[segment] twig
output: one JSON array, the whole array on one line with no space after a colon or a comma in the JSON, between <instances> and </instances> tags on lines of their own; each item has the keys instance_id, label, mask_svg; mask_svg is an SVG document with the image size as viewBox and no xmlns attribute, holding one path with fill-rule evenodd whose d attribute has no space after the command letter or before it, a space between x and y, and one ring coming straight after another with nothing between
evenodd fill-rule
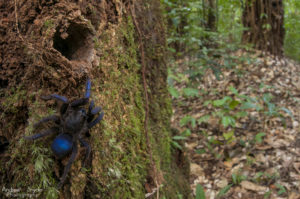
<instances>
[{"instance_id":1,"label":"twig","mask_svg":"<svg viewBox=\"0 0 300 199\"><path fill-rule=\"evenodd\" d=\"M17 5L17 0L14 0L14 4L15 16L15 21L17 33L21 40L24 41L24 40L20 33L18 26L18 20Z\"/></svg>"}]
</instances>

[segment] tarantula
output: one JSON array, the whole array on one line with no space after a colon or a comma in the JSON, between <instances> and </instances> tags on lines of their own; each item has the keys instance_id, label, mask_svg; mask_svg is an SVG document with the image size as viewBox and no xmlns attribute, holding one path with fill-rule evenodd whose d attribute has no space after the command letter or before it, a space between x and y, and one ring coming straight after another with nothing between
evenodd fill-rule
<instances>
[{"instance_id":1,"label":"tarantula","mask_svg":"<svg viewBox=\"0 0 300 199\"><path fill-rule=\"evenodd\" d=\"M83 164L84 167L89 157L91 152L91 148L87 141L83 140L83 135L89 132L89 130L99 122L100 122L105 114L101 111L101 107L94 107L94 103L93 99L90 103L87 112L83 106L89 103L90 92L91 88L91 82L88 78L86 85L85 97L77 99L71 102L70 103L66 97L56 94L52 94L48 96L43 96L42 99L47 100L54 99L62 102L60 109L60 115L52 115L43 118L35 124L34 123L34 128L36 128L42 124L49 121L54 121L55 125L51 128L34 135L23 137L27 140L35 140L40 138L46 136L50 135L54 133L59 133L59 135L54 139L52 143L51 148L54 154L58 159L62 159L71 153L70 159L64 169L64 171L59 184L59 189L63 184L71 167L71 166L74 161L78 151L77 145L78 141L86 148L86 152ZM94 118L96 114L100 114L95 119Z\"/></svg>"}]
</instances>

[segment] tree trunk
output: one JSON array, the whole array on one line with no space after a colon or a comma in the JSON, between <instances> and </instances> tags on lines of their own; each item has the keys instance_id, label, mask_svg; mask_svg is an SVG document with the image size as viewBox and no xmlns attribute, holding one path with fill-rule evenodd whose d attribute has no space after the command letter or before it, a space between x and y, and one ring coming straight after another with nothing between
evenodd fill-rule
<instances>
[{"instance_id":1,"label":"tree trunk","mask_svg":"<svg viewBox=\"0 0 300 199\"><path fill-rule=\"evenodd\" d=\"M261 50L270 52L272 54L281 56L283 53L284 27L283 28L284 17L284 13L282 0L247 0L245 6L242 18L243 24L248 30L244 31L242 39L244 43L249 43L253 44L255 48Z\"/></svg>"},{"instance_id":2,"label":"tree trunk","mask_svg":"<svg viewBox=\"0 0 300 199\"><path fill-rule=\"evenodd\" d=\"M208 8L207 21L206 26L207 30L212 31L213 31L213 32L217 30L217 16L216 18L217 14L217 4L216 0L208 0L207 2Z\"/></svg>"},{"instance_id":3,"label":"tree trunk","mask_svg":"<svg viewBox=\"0 0 300 199\"><path fill-rule=\"evenodd\" d=\"M159 0L144 1L116 0L88 1L64 0L60 1L14 0L16 1L0 1L0 99L1 105L0 136L7 138L9 145L8 149L0 154L0 198L11 197L21 198L21 194L31 194L40 198L144 198L146 192L151 192L160 185L164 185L158 194L175 199L177 192L189 198L189 184L172 155L170 144L171 135L169 123L171 114L170 100L166 86L167 69L164 63L166 40ZM91 98L104 109L105 115L103 121L92 129L88 141L93 149L89 167L85 171L81 166L85 148L79 147L79 154L72 166L65 184L61 191L56 188L68 157L61 161L55 159L49 147L55 136L51 136L32 142L26 141L21 137L39 132L33 129L33 124L41 118L54 113L58 114L56 102L41 100L40 96L55 93L65 96L72 100L83 96L85 82L88 76L92 81Z\"/></svg>"}]
</instances>

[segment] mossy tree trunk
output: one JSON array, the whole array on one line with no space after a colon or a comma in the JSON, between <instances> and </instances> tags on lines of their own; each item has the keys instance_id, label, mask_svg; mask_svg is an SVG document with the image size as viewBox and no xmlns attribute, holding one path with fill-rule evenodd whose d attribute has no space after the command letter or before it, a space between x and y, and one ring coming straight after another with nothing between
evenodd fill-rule
<instances>
[{"instance_id":1,"label":"mossy tree trunk","mask_svg":"<svg viewBox=\"0 0 300 199\"><path fill-rule=\"evenodd\" d=\"M246 0L242 18L243 25L248 29L243 33L242 39L244 43L249 43L253 44L255 48L261 50L266 51L272 54L281 56L283 53L283 44L285 31L283 26L284 20L284 12L282 0Z\"/></svg>"},{"instance_id":2,"label":"mossy tree trunk","mask_svg":"<svg viewBox=\"0 0 300 199\"><path fill-rule=\"evenodd\" d=\"M163 185L159 194L168 198L174 198L178 192L189 198L188 181L175 163L170 145L170 126L171 106L166 84L167 70L164 60L165 52L165 34L159 0L144 1L116 0L88 1L63 0L59 1L14 0L16 1L0 1L0 99L1 105L0 136L6 137L10 143L8 149L0 155L0 181L1 185L0 198L8 197L12 189L17 189L14 194L18 197L22 194L39 194L41 198L144 198L146 193L154 190L158 186ZM37 133L32 125L42 117L55 113L59 104L51 101L45 102L39 96L54 93L66 96L71 100L83 96L85 82L88 76L93 84L91 98L104 109L105 115L103 121L91 130L88 140L92 147L92 156L89 169L82 169L81 163L84 155L84 148L80 148L80 152L73 165L67 181L61 191L56 189L57 184L67 160L59 161L54 158L49 146L54 136L41 139L34 142L25 141L22 136Z\"/></svg>"}]
</instances>

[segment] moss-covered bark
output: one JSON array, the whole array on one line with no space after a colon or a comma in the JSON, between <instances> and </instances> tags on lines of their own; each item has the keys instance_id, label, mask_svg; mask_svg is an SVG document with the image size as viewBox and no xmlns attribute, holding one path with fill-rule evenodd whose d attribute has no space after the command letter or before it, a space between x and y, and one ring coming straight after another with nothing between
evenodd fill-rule
<instances>
[{"instance_id":1,"label":"moss-covered bark","mask_svg":"<svg viewBox=\"0 0 300 199\"><path fill-rule=\"evenodd\" d=\"M168 198L175 198L177 194L183 194L188 197L188 183L174 162L170 145L171 136L169 122L171 114L171 106L166 84L167 69L164 63L165 49L165 34L159 1L123 1L79 1L38 1L18 0L16 6L12 1L0 2L0 14L2 19L0 43L1 63L0 81L1 87L0 93L1 107L0 135L8 138L10 145L7 151L0 155L0 184L5 188L21 189L17 194L30 194L36 188L41 198L144 198L146 192L154 188L151 180L160 177L159 182L163 185L159 194ZM92 157L89 169L82 169L83 149L73 165L66 184L61 191L56 189L62 170L68 158L61 163L54 158L49 147L52 137L42 139L34 142L24 141L21 136L36 133L31 125L42 117L57 112L55 103L42 101L39 96L55 92L64 95L72 100L83 95L84 83L88 76L92 81L92 97L97 105L101 105L105 113L103 121L91 130L88 140L92 147ZM149 116L148 129L150 143L157 171L153 174L146 141L144 121L145 117L145 102L141 60L141 45L144 45L147 89L149 106ZM3 189L0 193L4 198L10 190ZM141 35L137 34L137 24L141 30Z\"/></svg>"}]
</instances>

